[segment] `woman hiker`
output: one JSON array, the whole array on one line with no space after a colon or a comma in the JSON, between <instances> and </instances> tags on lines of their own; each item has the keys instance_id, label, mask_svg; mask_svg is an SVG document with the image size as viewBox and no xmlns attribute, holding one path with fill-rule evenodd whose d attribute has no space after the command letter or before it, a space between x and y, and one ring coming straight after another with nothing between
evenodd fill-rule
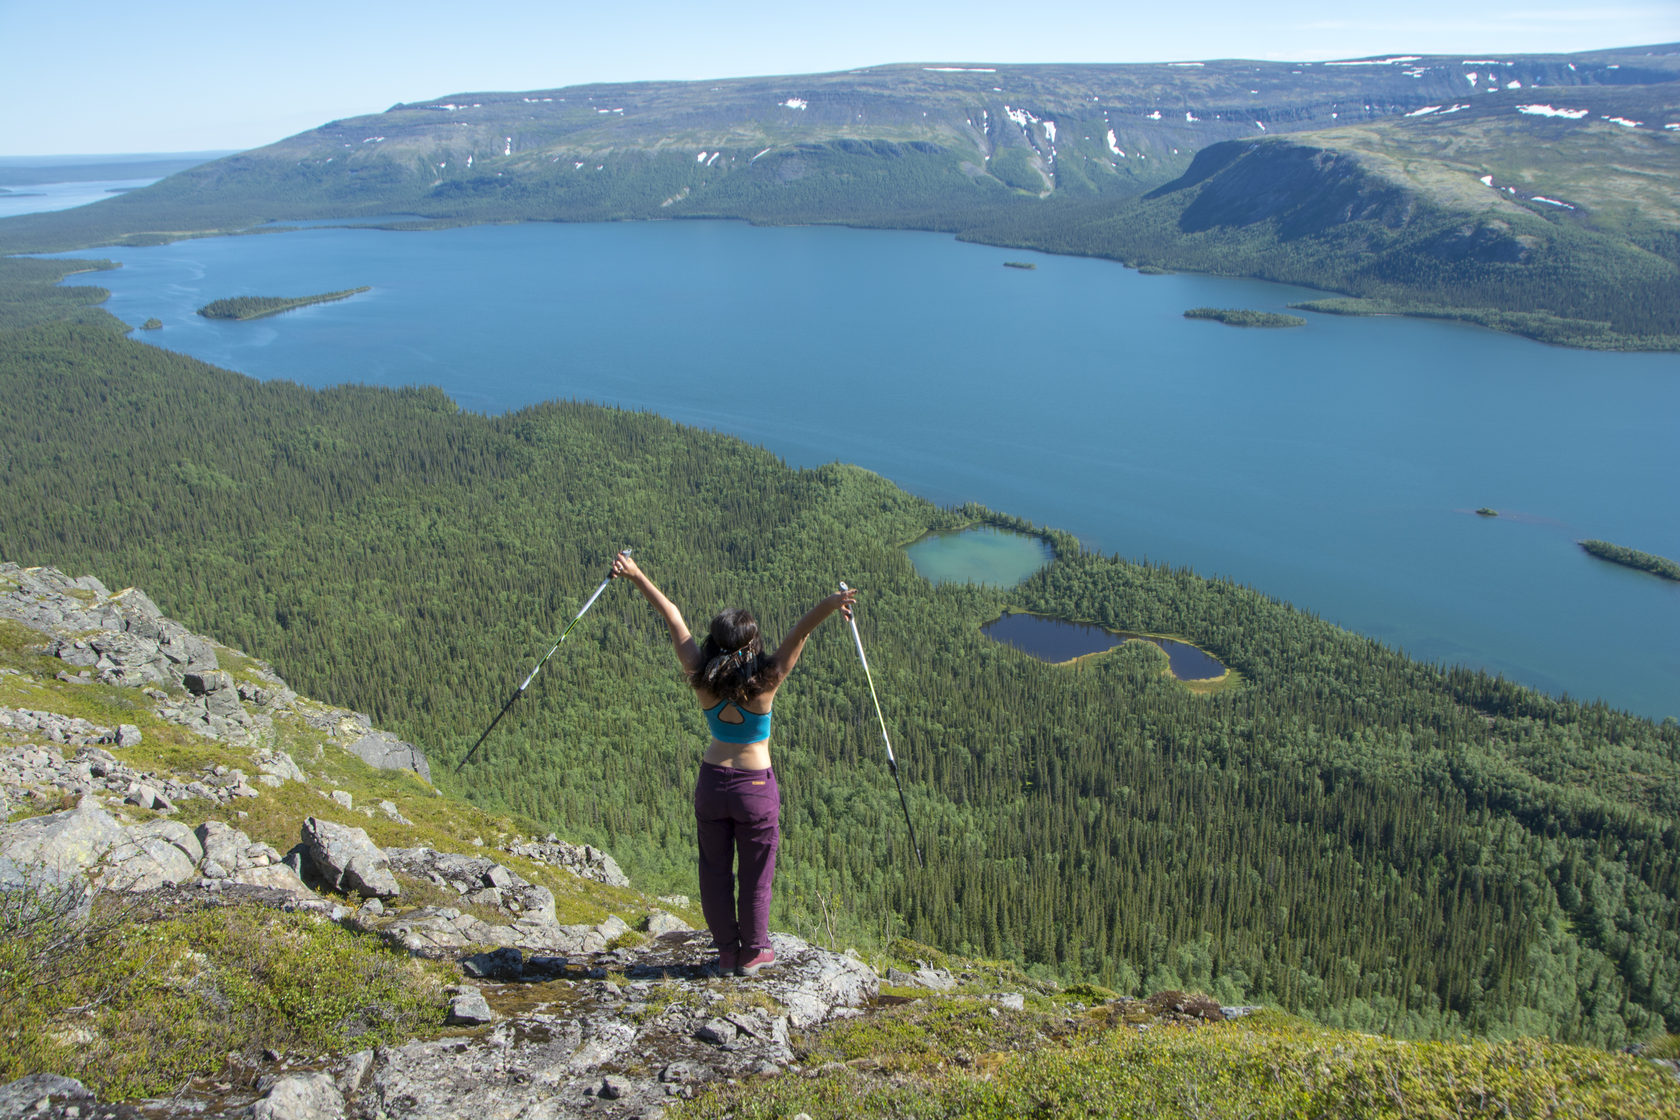
<instances>
[{"instance_id":1,"label":"woman hiker","mask_svg":"<svg viewBox=\"0 0 1680 1120\"><path fill-rule=\"evenodd\" d=\"M748 976L776 959L769 940L768 921L775 857L779 842L779 794L768 751L775 693L798 663L805 643L821 622L837 611L850 618L855 592L848 589L825 598L801 618L773 655L766 656L755 619L746 609L728 609L713 618L705 641L697 645L680 612L626 553L617 555L612 576L629 579L665 619L678 658L710 727L711 741L702 758L694 799L698 830L698 871L702 910L717 950L719 971ZM739 855L738 900L734 862Z\"/></svg>"}]
</instances>

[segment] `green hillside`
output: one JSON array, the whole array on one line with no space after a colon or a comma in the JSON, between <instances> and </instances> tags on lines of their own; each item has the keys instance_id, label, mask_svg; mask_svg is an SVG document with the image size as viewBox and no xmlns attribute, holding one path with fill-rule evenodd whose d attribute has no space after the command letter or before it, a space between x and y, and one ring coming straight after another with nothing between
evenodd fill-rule
<instances>
[{"instance_id":1,"label":"green hillside","mask_svg":"<svg viewBox=\"0 0 1680 1120\"><path fill-rule=\"evenodd\" d=\"M990 514L936 508L855 467L792 471L764 451L642 414L555 403L496 418L464 414L435 390L307 389L254 381L124 339L95 309L65 323L32 263L4 294L15 327L0 342L0 529L15 560L86 570L149 589L167 612L269 660L302 691L364 711L422 746L450 791L611 849L645 889L690 893L692 846L686 805L701 728L646 605L613 588L460 778L448 774L620 548L629 544L693 618L744 601L777 633L842 578L865 590L861 617L930 866L912 866L857 665L840 630L819 633L780 712L786 836L777 923L878 945L904 935L965 953L1015 959L1042 975L1083 975L1130 993L1182 985L1281 1005L1333 1022L1403 1033L1535 1033L1611 1045L1680 1023L1680 729L1541 695L1479 674L1435 670L1229 582L1088 553L1056 533L1057 562L1014 592L927 584L898 544ZM1066 671L986 640L978 628L1007 606L1190 640L1237 670L1244 684L1209 698L1172 681L1156 652L1130 645Z\"/></svg>"},{"instance_id":2,"label":"green hillside","mask_svg":"<svg viewBox=\"0 0 1680 1120\"><path fill-rule=\"evenodd\" d=\"M1621 348L1680 348L1680 130L1680 48L1672 45L1564 55L1467 60L1450 55L1289 64L1235 60L1134 65L897 65L831 74L455 94L336 122L252 151L207 163L86 209L0 220L0 251L55 249L247 229L269 221L348 217L400 225L495 221L727 217L774 223L830 222L951 231L976 240L1301 283L1375 301L1361 309L1450 315L1566 344Z\"/></svg>"}]
</instances>

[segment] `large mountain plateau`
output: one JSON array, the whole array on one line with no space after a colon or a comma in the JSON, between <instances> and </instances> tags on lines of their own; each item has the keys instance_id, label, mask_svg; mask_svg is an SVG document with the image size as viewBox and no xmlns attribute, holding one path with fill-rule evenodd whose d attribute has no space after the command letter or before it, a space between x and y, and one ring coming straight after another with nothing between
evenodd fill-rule
<instances>
[{"instance_id":1,"label":"large mountain plateau","mask_svg":"<svg viewBox=\"0 0 1680 1120\"><path fill-rule=\"evenodd\" d=\"M1620 348L1680 347L1680 46L1669 45L1563 55L1413 56L1291 63L1232 60L1116 65L897 65L818 75L579 86L537 91L465 93L396 104L383 113L343 120L193 169L77 213L32 215L0 222L0 247L17 251L253 228L269 221L351 217L393 223L730 217L763 222L832 222L945 230L978 240L1302 283L1365 299L1325 309L1445 313L1559 342Z\"/></svg>"}]
</instances>

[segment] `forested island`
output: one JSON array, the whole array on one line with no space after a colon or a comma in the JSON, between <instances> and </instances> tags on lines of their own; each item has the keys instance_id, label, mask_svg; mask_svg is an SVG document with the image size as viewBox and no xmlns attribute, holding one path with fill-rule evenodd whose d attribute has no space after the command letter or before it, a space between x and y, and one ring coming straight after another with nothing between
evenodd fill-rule
<instances>
[{"instance_id":1,"label":"forested island","mask_svg":"<svg viewBox=\"0 0 1680 1120\"><path fill-rule=\"evenodd\" d=\"M198 314L206 318L243 321L271 316L302 307L340 300L371 290L369 285L354 288L300 297L267 297L249 296L218 299L198 309Z\"/></svg>"},{"instance_id":2,"label":"forested island","mask_svg":"<svg viewBox=\"0 0 1680 1120\"><path fill-rule=\"evenodd\" d=\"M1032 262L1012 261L1004 261L1004 267L1022 270L1036 270L1037 264Z\"/></svg>"},{"instance_id":3,"label":"forested island","mask_svg":"<svg viewBox=\"0 0 1680 1120\"><path fill-rule=\"evenodd\" d=\"M1303 317L1271 312L1265 312L1248 309L1225 309L1209 307L1199 307L1186 310L1183 314L1183 318L1209 320L1240 327L1275 328L1297 327L1304 325L1306 321Z\"/></svg>"},{"instance_id":4,"label":"forested island","mask_svg":"<svg viewBox=\"0 0 1680 1120\"><path fill-rule=\"evenodd\" d=\"M1339 1024L1408 1035L1529 1033L1615 1046L1680 1026L1680 727L1538 693L1483 673L1426 665L1230 581L1090 552L1054 531L1055 561L1015 589L928 584L897 543L980 520L1013 524L982 509L941 509L853 466L792 470L764 449L643 414L566 402L491 417L462 411L436 390L345 387L324 391L249 379L126 338L89 289L50 286L79 262L27 259L0 266L1 519L11 556L143 587L188 624L268 658L301 690L366 713L426 750L444 790L609 849L642 884L680 894L692 879L691 774L671 752L701 734L652 613L613 587L525 702L457 779L450 774L505 696L626 543L694 615L745 602L778 634L833 583L833 556L867 593L860 617L929 863L920 871L890 813L897 794L869 734L869 692L841 631L818 632L782 709L796 731L777 746L787 796L775 922L869 947L905 937L960 953L1012 960L1038 978L1083 978L1129 994L1193 986L1226 1002L1263 1001ZM1199 697L1160 673L1158 651L1124 648L1069 673L989 641L979 627L1006 609L1041 612L1117 630L1180 634L1231 667L1241 684Z\"/></svg>"},{"instance_id":5,"label":"forested island","mask_svg":"<svg viewBox=\"0 0 1680 1120\"><path fill-rule=\"evenodd\" d=\"M1593 556L1623 566L1650 573L1671 581L1680 581L1680 564L1666 557L1616 545L1596 538L1578 541L1579 546Z\"/></svg>"}]
</instances>

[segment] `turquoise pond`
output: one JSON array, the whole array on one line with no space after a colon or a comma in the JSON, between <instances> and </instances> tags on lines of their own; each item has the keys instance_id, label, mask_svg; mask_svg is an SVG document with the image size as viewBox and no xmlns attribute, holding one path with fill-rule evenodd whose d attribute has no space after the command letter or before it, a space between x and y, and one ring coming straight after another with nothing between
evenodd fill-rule
<instances>
[{"instance_id":1,"label":"turquoise pond","mask_svg":"<svg viewBox=\"0 0 1680 1120\"><path fill-rule=\"evenodd\" d=\"M929 534L907 547L906 551L918 573L933 583L973 583L1005 588L1016 586L1048 563L1054 557L1051 548L1041 538L988 526L979 526L955 532Z\"/></svg>"},{"instance_id":2,"label":"turquoise pond","mask_svg":"<svg viewBox=\"0 0 1680 1120\"><path fill-rule=\"evenodd\" d=\"M1429 661L1474 666L1541 688L1657 716L1680 715L1680 586L1593 559L1574 544L1587 537L1680 558L1680 488L1673 485L1675 433L1680 427L1680 355L1573 351L1449 322L1308 315L1306 325L1286 331L1228 331L1181 317L1197 305L1281 312L1318 292L1191 274L1146 276L1106 261L1021 253L924 233L670 221L645 223L488 225L423 233L330 228L87 251L123 263L95 280L112 292L107 309L131 325L157 316L164 326L136 337L252 376L307 384L437 385L467 409L496 414L553 398L599 401L737 435L804 467L835 460L858 463L941 505L971 501L1075 534L1088 548L1234 579ZM248 323L205 321L194 309L220 296L304 294L367 285L367 294ZM1033 260L1036 271L1001 268L1006 259Z\"/></svg>"}]
</instances>

